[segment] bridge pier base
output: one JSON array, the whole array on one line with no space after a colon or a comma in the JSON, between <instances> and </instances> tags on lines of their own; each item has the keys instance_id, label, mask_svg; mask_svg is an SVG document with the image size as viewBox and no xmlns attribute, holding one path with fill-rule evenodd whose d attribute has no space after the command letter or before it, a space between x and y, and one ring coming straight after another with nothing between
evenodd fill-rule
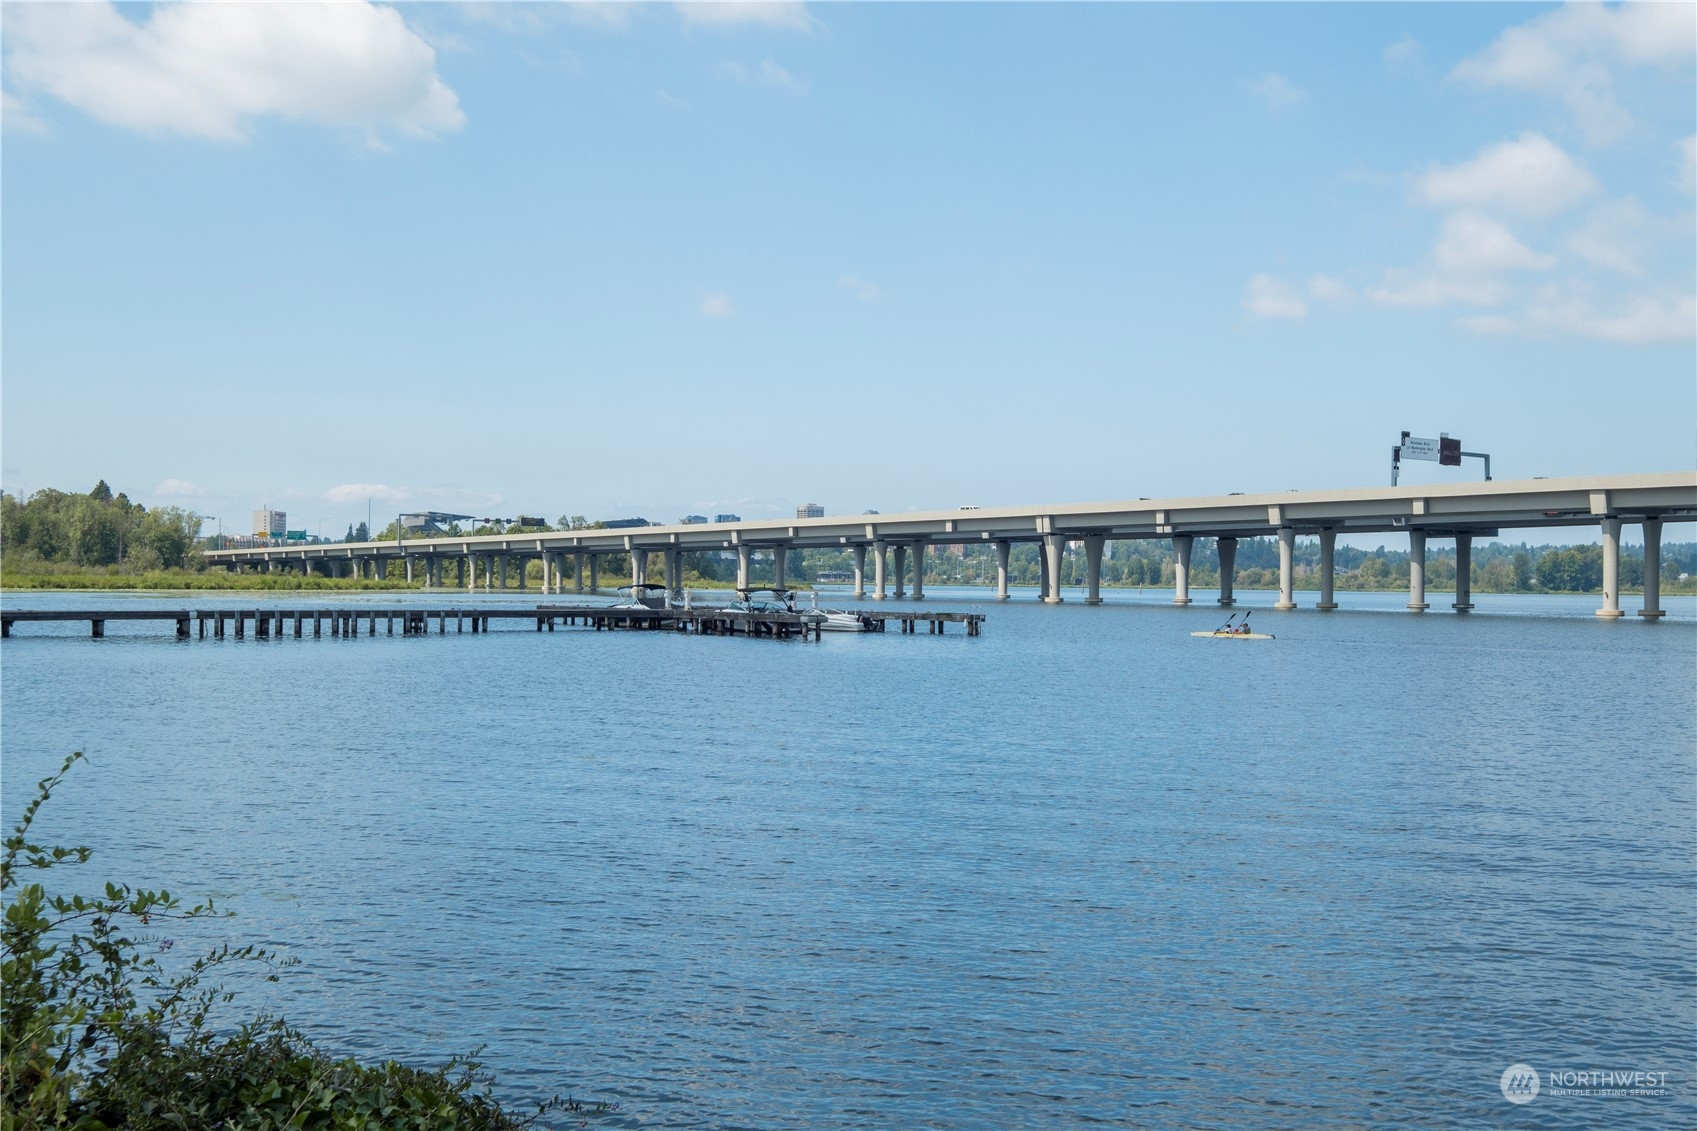
<instances>
[{"instance_id":1,"label":"bridge pier base","mask_svg":"<svg viewBox=\"0 0 1697 1131\"><path fill-rule=\"evenodd\" d=\"M1190 562L1193 539L1191 535L1176 535L1172 538L1175 554L1175 573L1174 578L1175 594L1173 604L1182 606L1191 604L1189 592L1189 576Z\"/></svg>"},{"instance_id":2,"label":"bridge pier base","mask_svg":"<svg viewBox=\"0 0 1697 1131\"><path fill-rule=\"evenodd\" d=\"M995 542L995 550L997 562L997 578L996 599L1000 601L1009 600L1008 586L1011 545L1007 540Z\"/></svg>"},{"instance_id":3,"label":"bridge pier base","mask_svg":"<svg viewBox=\"0 0 1697 1131\"><path fill-rule=\"evenodd\" d=\"M1084 543L1086 562L1086 580L1087 594L1085 600L1086 605L1098 605L1102 603L1100 592L1101 565L1104 541L1101 535L1085 536Z\"/></svg>"},{"instance_id":4,"label":"bridge pier base","mask_svg":"<svg viewBox=\"0 0 1697 1131\"><path fill-rule=\"evenodd\" d=\"M1043 540L1042 550L1046 566L1046 575L1042 598L1043 602L1053 604L1062 603L1062 568L1066 543L1065 535L1053 534L1045 534Z\"/></svg>"},{"instance_id":5,"label":"bridge pier base","mask_svg":"<svg viewBox=\"0 0 1697 1131\"><path fill-rule=\"evenodd\" d=\"M1235 562L1238 543L1236 537L1221 537L1217 538L1217 548L1219 563L1219 587L1220 593L1218 604L1222 607L1230 608L1235 605L1234 589L1235 573Z\"/></svg>"},{"instance_id":6,"label":"bridge pier base","mask_svg":"<svg viewBox=\"0 0 1697 1131\"><path fill-rule=\"evenodd\" d=\"M1334 598L1336 530L1331 528L1324 528L1319 532L1320 548L1320 600L1316 608L1323 611L1337 610L1338 606Z\"/></svg>"},{"instance_id":7,"label":"bridge pier base","mask_svg":"<svg viewBox=\"0 0 1697 1131\"><path fill-rule=\"evenodd\" d=\"M867 553L867 547L863 544L857 544L852 548L853 564L853 598L857 600L864 599L866 595L865 586L865 568Z\"/></svg>"},{"instance_id":8,"label":"bridge pier base","mask_svg":"<svg viewBox=\"0 0 1697 1131\"><path fill-rule=\"evenodd\" d=\"M1274 608L1278 610L1292 610L1296 608L1294 597L1294 528L1286 526L1278 530L1280 568L1280 597Z\"/></svg>"},{"instance_id":9,"label":"bridge pier base","mask_svg":"<svg viewBox=\"0 0 1697 1131\"><path fill-rule=\"evenodd\" d=\"M1660 551L1662 520L1658 518L1646 518L1643 523L1643 606L1638 615L1645 618L1655 619L1666 615L1659 602L1659 588L1661 561Z\"/></svg>"},{"instance_id":10,"label":"bridge pier base","mask_svg":"<svg viewBox=\"0 0 1697 1131\"><path fill-rule=\"evenodd\" d=\"M1456 596L1452 607L1457 613L1470 611L1475 607L1471 601L1471 560L1472 534L1457 533L1455 550Z\"/></svg>"},{"instance_id":11,"label":"bridge pier base","mask_svg":"<svg viewBox=\"0 0 1697 1131\"><path fill-rule=\"evenodd\" d=\"M876 540L873 543L874 571L874 584L873 599L879 601L886 600L886 547L884 541Z\"/></svg>"},{"instance_id":12,"label":"bridge pier base","mask_svg":"<svg viewBox=\"0 0 1697 1131\"><path fill-rule=\"evenodd\" d=\"M1621 519L1613 516L1602 519L1603 576L1602 581L1604 604L1595 614L1600 617L1615 618L1622 616L1619 599L1620 557L1620 545Z\"/></svg>"},{"instance_id":13,"label":"bridge pier base","mask_svg":"<svg viewBox=\"0 0 1697 1131\"><path fill-rule=\"evenodd\" d=\"M1410 610L1420 612L1430 608L1425 599L1425 557L1427 536L1425 530L1410 530L1410 597L1406 607Z\"/></svg>"}]
</instances>

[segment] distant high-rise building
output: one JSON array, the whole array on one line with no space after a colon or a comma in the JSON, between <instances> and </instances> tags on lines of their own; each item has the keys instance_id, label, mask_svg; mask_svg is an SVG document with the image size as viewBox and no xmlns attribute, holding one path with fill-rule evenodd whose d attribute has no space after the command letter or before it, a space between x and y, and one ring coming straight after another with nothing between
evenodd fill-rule
<instances>
[{"instance_id":1,"label":"distant high-rise building","mask_svg":"<svg viewBox=\"0 0 1697 1131\"><path fill-rule=\"evenodd\" d=\"M708 522L706 516L695 514L684 516L681 520L681 524L704 524Z\"/></svg>"},{"instance_id":2,"label":"distant high-rise building","mask_svg":"<svg viewBox=\"0 0 1697 1131\"><path fill-rule=\"evenodd\" d=\"M287 533L286 512L267 509L253 511L253 531L256 538L265 539L286 537Z\"/></svg>"},{"instance_id":3,"label":"distant high-rise building","mask_svg":"<svg viewBox=\"0 0 1697 1131\"><path fill-rule=\"evenodd\" d=\"M824 507L815 503L803 503L796 508L796 517L803 519L825 517Z\"/></svg>"},{"instance_id":4,"label":"distant high-rise building","mask_svg":"<svg viewBox=\"0 0 1697 1131\"><path fill-rule=\"evenodd\" d=\"M735 514L717 514L713 522L720 523L729 523L742 521L740 516Z\"/></svg>"}]
</instances>

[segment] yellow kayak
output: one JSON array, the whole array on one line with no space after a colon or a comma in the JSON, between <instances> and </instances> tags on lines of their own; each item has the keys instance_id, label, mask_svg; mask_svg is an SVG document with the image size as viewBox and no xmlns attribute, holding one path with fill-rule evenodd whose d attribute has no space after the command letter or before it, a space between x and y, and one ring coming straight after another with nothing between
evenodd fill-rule
<instances>
[{"instance_id":1,"label":"yellow kayak","mask_svg":"<svg viewBox=\"0 0 1697 1131\"><path fill-rule=\"evenodd\" d=\"M1224 632L1220 631L1199 631L1190 633L1194 637L1203 637L1224 638L1244 640L1263 640L1277 638L1272 634Z\"/></svg>"}]
</instances>

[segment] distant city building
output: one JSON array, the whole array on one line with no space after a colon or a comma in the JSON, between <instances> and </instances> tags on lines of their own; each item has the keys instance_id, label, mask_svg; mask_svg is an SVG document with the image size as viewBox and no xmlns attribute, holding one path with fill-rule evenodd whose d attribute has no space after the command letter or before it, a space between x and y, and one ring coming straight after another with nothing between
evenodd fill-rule
<instances>
[{"instance_id":1,"label":"distant city building","mask_svg":"<svg viewBox=\"0 0 1697 1131\"><path fill-rule=\"evenodd\" d=\"M740 516L735 514L719 514L715 516L714 521L718 523L740 522L742 520Z\"/></svg>"},{"instance_id":2,"label":"distant city building","mask_svg":"<svg viewBox=\"0 0 1697 1131\"><path fill-rule=\"evenodd\" d=\"M805 503L796 507L796 517L802 519L825 517L824 507L815 503Z\"/></svg>"},{"instance_id":3,"label":"distant city building","mask_svg":"<svg viewBox=\"0 0 1697 1131\"><path fill-rule=\"evenodd\" d=\"M643 517L608 520L602 524L605 529L617 529L650 526L650 522Z\"/></svg>"},{"instance_id":4,"label":"distant city building","mask_svg":"<svg viewBox=\"0 0 1697 1131\"><path fill-rule=\"evenodd\" d=\"M285 538L287 534L286 512L267 509L260 509L253 512L253 532L256 539Z\"/></svg>"},{"instance_id":5,"label":"distant city building","mask_svg":"<svg viewBox=\"0 0 1697 1131\"><path fill-rule=\"evenodd\" d=\"M877 515L881 513L877 510L873 509L868 509L862 512L865 515Z\"/></svg>"},{"instance_id":6,"label":"distant city building","mask_svg":"<svg viewBox=\"0 0 1697 1131\"><path fill-rule=\"evenodd\" d=\"M702 515L686 515L681 520L681 524L705 524L709 521L707 517Z\"/></svg>"}]
</instances>

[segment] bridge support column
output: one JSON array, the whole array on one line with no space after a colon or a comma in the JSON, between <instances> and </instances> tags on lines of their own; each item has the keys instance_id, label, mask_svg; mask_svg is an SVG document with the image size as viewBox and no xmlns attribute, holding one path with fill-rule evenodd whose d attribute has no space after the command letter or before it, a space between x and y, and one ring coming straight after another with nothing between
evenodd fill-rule
<instances>
[{"instance_id":1,"label":"bridge support column","mask_svg":"<svg viewBox=\"0 0 1697 1131\"><path fill-rule=\"evenodd\" d=\"M590 586L591 591L599 591L599 555L592 553L588 555Z\"/></svg>"},{"instance_id":2,"label":"bridge support column","mask_svg":"<svg viewBox=\"0 0 1697 1131\"><path fill-rule=\"evenodd\" d=\"M750 587L751 575L751 548L745 544L740 544L736 547L737 561L736 588L745 591Z\"/></svg>"},{"instance_id":3,"label":"bridge support column","mask_svg":"<svg viewBox=\"0 0 1697 1131\"><path fill-rule=\"evenodd\" d=\"M1009 599L1008 585L1011 544L1005 540L995 542L995 550L997 562L997 581L996 596L997 600L1004 601Z\"/></svg>"},{"instance_id":4,"label":"bridge support column","mask_svg":"<svg viewBox=\"0 0 1697 1131\"><path fill-rule=\"evenodd\" d=\"M647 579L648 563L647 559L648 555L647 551L633 548L630 552L630 558L632 569L632 586L645 584Z\"/></svg>"},{"instance_id":5,"label":"bridge support column","mask_svg":"<svg viewBox=\"0 0 1697 1131\"><path fill-rule=\"evenodd\" d=\"M1413 611L1424 611L1429 607L1425 599L1425 560L1427 535L1424 530L1412 529L1410 533L1410 598L1406 607Z\"/></svg>"},{"instance_id":6,"label":"bridge support column","mask_svg":"<svg viewBox=\"0 0 1697 1131\"><path fill-rule=\"evenodd\" d=\"M1280 568L1280 597L1274 608L1278 610L1290 610L1296 608L1294 597L1294 542L1295 532L1293 527L1281 527L1278 532Z\"/></svg>"},{"instance_id":7,"label":"bridge support column","mask_svg":"<svg viewBox=\"0 0 1697 1131\"><path fill-rule=\"evenodd\" d=\"M865 598L865 568L867 552L867 547L863 544L857 544L852 548L853 562L853 599L860 600Z\"/></svg>"},{"instance_id":8,"label":"bridge support column","mask_svg":"<svg viewBox=\"0 0 1697 1131\"><path fill-rule=\"evenodd\" d=\"M580 552L574 552L573 556L574 566L574 584L573 589L575 593L582 593L584 589L584 555Z\"/></svg>"},{"instance_id":9,"label":"bridge support column","mask_svg":"<svg viewBox=\"0 0 1697 1131\"><path fill-rule=\"evenodd\" d=\"M1042 550L1047 568L1047 577L1042 599L1044 603L1059 603L1063 602L1062 589L1062 567L1066 542L1065 535L1048 534L1044 536Z\"/></svg>"},{"instance_id":10,"label":"bridge support column","mask_svg":"<svg viewBox=\"0 0 1697 1131\"><path fill-rule=\"evenodd\" d=\"M912 599L919 600L924 599L924 577L926 544L922 542L915 542L912 548Z\"/></svg>"},{"instance_id":11,"label":"bridge support column","mask_svg":"<svg viewBox=\"0 0 1697 1131\"><path fill-rule=\"evenodd\" d=\"M1659 588L1661 561L1660 548L1663 519L1659 518L1646 518L1643 523L1643 606L1638 615L1642 617L1654 619L1665 615L1659 604Z\"/></svg>"},{"instance_id":12,"label":"bridge support column","mask_svg":"<svg viewBox=\"0 0 1697 1131\"><path fill-rule=\"evenodd\" d=\"M672 549L666 552L666 581L670 600L681 603L684 597L683 588L683 577L682 554L681 550Z\"/></svg>"},{"instance_id":13,"label":"bridge support column","mask_svg":"<svg viewBox=\"0 0 1697 1131\"><path fill-rule=\"evenodd\" d=\"M894 582L892 596L896 599L902 599L904 595L904 580L906 569L906 561L907 553L905 545L898 544L893 548L894 570Z\"/></svg>"},{"instance_id":14,"label":"bridge support column","mask_svg":"<svg viewBox=\"0 0 1697 1131\"><path fill-rule=\"evenodd\" d=\"M1219 587L1220 593L1218 604L1223 607L1233 607L1235 603L1234 591L1235 571L1235 562L1238 543L1236 537L1221 537L1216 540L1219 563Z\"/></svg>"},{"instance_id":15,"label":"bridge support column","mask_svg":"<svg viewBox=\"0 0 1697 1131\"><path fill-rule=\"evenodd\" d=\"M505 553L496 555L496 567L498 579L498 588L504 591L507 587L508 557Z\"/></svg>"},{"instance_id":16,"label":"bridge support column","mask_svg":"<svg viewBox=\"0 0 1697 1131\"><path fill-rule=\"evenodd\" d=\"M414 581L414 566L413 555L408 554L404 556L405 568L405 580L410 586Z\"/></svg>"},{"instance_id":17,"label":"bridge support column","mask_svg":"<svg viewBox=\"0 0 1697 1131\"><path fill-rule=\"evenodd\" d=\"M773 550L774 576L774 588L781 590L786 588L787 576L787 547L777 545Z\"/></svg>"},{"instance_id":18,"label":"bridge support column","mask_svg":"<svg viewBox=\"0 0 1697 1131\"><path fill-rule=\"evenodd\" d=\"M884 542L876 539L873 544L874 568L874 586L873 599L879 601L886 600L886 547Z\"/></svg>"},{"instance_id":19,"label":"bridge support column","mask_svg":"<svg viewBox=\"0 0 1697 1131\"><path fill-rule=\"evenodd\" d=\"M1101 605L1100 588L1101 565L1104 539L1100 534L1085 537L1084 544L1086 563L1086 579L1087 595L1085 601L1087 605Z\"/></svg>"},{"instance_id":20,"label":"bridge support column","mask_svg":"<svg viewBox=\"0 0 1697 1131\"><path fill-rule=\"evenodd\" d=\"M1455 564L1456 580L1455 601L1452 606L1456 612L1471 611L1475 607L1471 601L1471 560L1472 534L1458 533L1456 537Z\"/></svg>"},{"instance_id":21,"label":"bridge support column","mask_svg":"<svg viewBox=\"0 0 1697 1131\"><path fill-rule=\"evenodd\" d=\"M1037 546L1038 570L1038 597L1040 602L1045 599L1049 591L1049 559L1044 542L1040 541Z\"/></svg>"},{"instance_id":22,"label":"bridge support column","mask_svg":"<svg viewBox=\"0 0 1697 1131\"><path fill-rule=\"evenodd\" d=\"M1189 570L1193 538L1189 535L1174 535L1173 540L1175 555L1175 593L1173 604L1183 606L1191 603L1189 592Z\"/></svg>"},{"instance_id":23,"label":"bridge support column","mask_svg":"<svg viewBox=\"0 0 1697 1131\"><path fill-rule=\"evenodd\" d=\"M1620 554L1621 519L1611 516L1602 519L1603 573L1602 583L1604 603L1602 608L1596 611L1597 616L1615 618L1622 615L1619 602Z\"/></svg>"},{"instance_id":24,"label":"bridge support column","mask_svg":"<svg viewBox=\"0 0 1697 1131\"><path fill-rule=\"evenodd\" d=\"M1334 598L1336 530L1331 528L1324 528L1319 532L1320 550L1320 600L1316 607L1318 610L1331 611L1339 608Z\"/></svg>"},{"instance_id":25,"label":"bridge support column","mask_svg":"<svg viewBox=\"0 0 1697 1131\"><path fill-rule=\"evenodd\" d=\"M475 590L476 560L471 554L466 554L461 557L459 564L460 574L460 585L469 592Z\"/></svg>"}]
</instances>

